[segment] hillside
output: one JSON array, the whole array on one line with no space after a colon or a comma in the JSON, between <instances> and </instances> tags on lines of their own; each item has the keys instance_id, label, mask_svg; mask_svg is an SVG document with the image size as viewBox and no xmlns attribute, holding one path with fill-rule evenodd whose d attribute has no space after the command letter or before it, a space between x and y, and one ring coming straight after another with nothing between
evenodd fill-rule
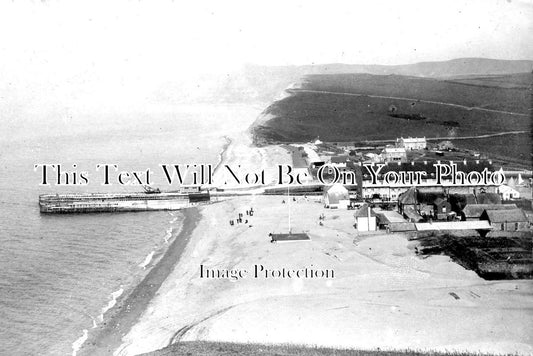
<instances>
[{"instance_id":1,"label":"hillside","mask_svg":"<svg viewBox=\"0 0 533 356\"><path fill-rule=\"evenodd\" d=\"M533 60L500 60L480 58L462 58L447 61L433 62L425 62L402 65L382 65L342 64L338 63L295 66L265 66L249 64L245 66L239 71L229 74L217 84L216 96L231 102L235 101L252 100L266 102L270 102L279 98L287 87L298 82L306 75L321 74L362 73L381 75L395 74L400 75L433 78L454 78L469 75L483 76L488 75L503 75L517 73L531 72L533 68Z\"/></svg>"},{"instance_id":2,"label":"hillside","mask_svg":"<svg viewBox=\"0 0 533 356\"><path fill-rule=\"evenodd\" d=\"M288 90L289 96L273 103L264 111L264 117L253 128L256 143L271 142L295 142L312 140L319 136L323 141L361 141L391 139L402 136L419 136L448 138L497 134L504 132L521 132L517 134L460 141L463 147L515 158L525 162L531 160L531 86L533 74L529 72L513 74L477 76L473 75L444 79L425 78L397 75L345 74L316 74L304 76L299 87Z\"/></svg>"}]
</instances>

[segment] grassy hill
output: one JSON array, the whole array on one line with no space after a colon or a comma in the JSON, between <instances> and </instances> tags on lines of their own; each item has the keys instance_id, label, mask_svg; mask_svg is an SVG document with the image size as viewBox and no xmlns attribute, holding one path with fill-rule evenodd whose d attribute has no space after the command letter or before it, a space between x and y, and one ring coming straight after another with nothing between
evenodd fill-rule
<instances>
[{"instance_id":1,"label":"grassy hill","mask_svg":"<svg viewBox=\"0 0 533 356\"><path fill-rule=\"evenodd\" d=\"M459 141L463 147L485 151L489 153L510 157L526 162L531 162L531 86L533 82L533 74L529 72L515 74L472 76L462 76L452 79L438 79L396 75L346 74L322 74L305 76L298 88L288 90L290 96L271 104L264 113L270 120L263 120L253 128L256 143L271 142L297 142L313 140L318 136L325 141L359 141L393 139L402 136L419 136L449 138L497 134L503 132L518 131L526 133Z\"/></svg>"},{"instance_id":2,"label":"grassy hill","mask_svg":"<svg viewBox=\"0 0 533 356\"><path fill-rule=\"evenodd\" d=\"M468 75L502 75L529 72L533 69L533 60L499 60L479 58L462 58L447 61L435 62L426 62L402 65L378 65L344 64L337 63L313 65L291 66L265 66L249 64L245 66L239 71L229 74L217 83L217 87L209 95L215 97L221 97L230 102L239 102L250 100L265 102L270 102L276 99L290 85L301 80L305 75L320 74L363 73L382 75L394 74L401 75L434 78L453 78ZM202 86L210 82L210 78L202 78Z\"/></svg>"}]
</instances>

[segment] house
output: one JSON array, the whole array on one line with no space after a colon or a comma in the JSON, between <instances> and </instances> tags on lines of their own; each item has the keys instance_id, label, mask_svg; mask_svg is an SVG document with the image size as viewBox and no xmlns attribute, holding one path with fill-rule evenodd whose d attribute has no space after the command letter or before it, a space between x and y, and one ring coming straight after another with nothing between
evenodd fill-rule
<instances>
[{"instance_id":1,"label":"house","mask_svg":"<svg viewBox=\"0 0 533 356\"><path fill-rule=\"evenodd\" d=\"M479 220L481 216L485 210L512 210L518 207L514 204L501 204L497 205L491 204L468 204L462 211L462 216L464 220Z\"/></svg>"},{"instance_id":2,"label":"house","mask_svg":"<svg viewBox=\"0 0 533 356\"><path fill-rule=\"evenodd\" d=\"M403 213L404 209L409 206L413 207L416 212L416 208L418 203L417 196L417 191L415 187L412 187L403 193L398 196L398 201L399 213Z\"/></svg>"},{"instance_id":3,"label":"house","mask_svg":"<svg viewBox=\"0 0 533 356\"><path fill-rule=\"evenodd\" d=\"M402 147L385 147L381 154L382 159L386 162L398 162L398 161L402 162L407 160L406 149Z\"/></svg>"},{"instance_id":4,"label":"house","mask_svg":"<svg viewBox=\"0 0 533 356\"><path fill-rule=\"evenodd\" d=\"M520 194L518 191L511 187L506 185L502 185L497 188L498 193L502 195L503 200L518 199L520 198Z\"/></svg>"},{"instance_id":5,"label":"house","mask_svg":"<svg viewBox=\"0 0 533 356\"><path fill-rule=\"evenodd\" d=\"M397 139L396 144L397 147L401 147L408 151L411 150L421 150L426 148L427 146L426 138L425 137L421 138L406 138L400 137L402 138Z\"/></svg>"},{"instance_id":6,"label":"house","mask_svg":"<svg viewBox=\"0 0 533 356\"><path fill-rule=\"evenodd\" d=\"M373 231L377 231L377 221L375 212L371 209L369 205L365 203L359 209L355 214L357 231L362 232Z\"/></svg>"},{"instance_id":7,"label":"house","mask_svg":"<svg viewBox=\"0 0 533 356\"><path fill-rule=\"evenodd\" d=\"M339 183L335 183L324 191L323 199L324 201L324 207L332 209L340 208L347 209L350 204L349 192L343 185Z\"/></svg>"},{"instance_id":8,"label":"house","mask_svg":"<svg viewBox=\"0 0 533 356\"><path fill-rule=\"evenodd\" d=\"M434 210L434 216L439 220L447 219L448 214L451 212L451 204L446 200L442 198L438 198L433 202Z\"/></svg>"},{"instance_id":9,"label":"house","mask_svg":"<svg viewBox=\"0 0 533 356\"><path fill-rule=\"evenodd\" d=\"M529 228L529 222L527 217L524 212L520 209L516 208L517 209L503 210L485 210L481 216L481 220L487 220L490 224L494 230L507 231L527 231Z\"/></svg>"}]
</instances>

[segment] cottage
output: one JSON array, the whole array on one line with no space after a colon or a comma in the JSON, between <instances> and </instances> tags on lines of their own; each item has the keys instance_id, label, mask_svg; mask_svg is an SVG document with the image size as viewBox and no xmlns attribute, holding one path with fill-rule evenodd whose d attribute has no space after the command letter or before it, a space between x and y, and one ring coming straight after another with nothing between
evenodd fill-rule
<instances>
[{"instance_id":1,"label":"cottage","mask_svg":"<svg viewBox=\"0 0 533 356\"><path fill-rule=\"evenodd\" d=\"M502 185L497 188L498 192L502 196L503 200L518 199L520 198L520 193L515 189L509 186L505 185Z\"/></svg>"},{"instance_id":2,"label":"cottage","mask_svg":"<svg viewBox=\"0 0 533 356\"><path fill-rule=\"evenodd\" d=\"M376 231L377 229L377 224L376 215L374 211L370 208L368 204L363 204L360 208L355 215L356 221L356 227L359 232Z\"/></svg>"},{"instance_id":3,"label":"cottage","mask_svg":"<svg viewBox=\"0 0 533 356\"><path fill-rule=\"evenodd\" d=\"M400 213L403 213L403 210L408 206L413 207L415 211L418 202L417 197L417 191L415 187L411 187L406 191L399 196L398 199L398 205Z\"/></svg>"},{"instance_id":4,"label":"cottage","mask_svg":"<svg viewBox=\"0 0 533 356\"><path fill-rule=\"evenodd\" d=\"M481 220L487 220L490 224L494 230L507 231L527 231L529 228L529 222L524 212L520 209L516 208L517 209L505 210L485 210L481 216Z\"/></svg>"},{"instance_id":5,"label":"cottage","mask_svg":"<svg viewBox=\"0 0 533 356\"><path fill-rule=\"evenodd\" d=\"M421 138L406 138L400 137L402 138L397 139L396 146L404 148L406 150L421 150L426 148L427 146L426 138L425 137Z\"/></svg>"},{"instance_id":6,"label":"cottage","mask_svg":"<svg viewBox=\"0 0 533 356\"><path fill-rule=\"evenodd\" d=\"M451 211L451 204L446 200L441 198L437 198L433 203L434 209L434 215L438 220L442 220L447 218Z\"/></svg>"},{"instance_id":7,"label":"cottage","mask_svg":"<svg viewBox=\"0 0 533 356\"><path fill-rule=\"evenodd\" d=\"M347 209L350 204L349 192L342 184L336 183L326 189L323 196L324 203L324 207L332 209L342 208L343 209Z\"/></svg>"}]
</instances>

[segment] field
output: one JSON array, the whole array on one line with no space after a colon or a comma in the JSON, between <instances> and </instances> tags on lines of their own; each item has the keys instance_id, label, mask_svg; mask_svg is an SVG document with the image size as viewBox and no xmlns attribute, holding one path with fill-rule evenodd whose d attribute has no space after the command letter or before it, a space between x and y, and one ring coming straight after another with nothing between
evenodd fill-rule
<instances>
[{"instance_id":1,"label":"field","mask_svg":"<svg viewBox=\"0 0 533 356\"><path fill-rule=\"evenodd\" d=\"M304 79L300 88L288 90L291 95L270 105L264 112L271 119L253 127L256 142L298 142L314 140L318 137L323 141L366 141L392 139L402 136L424 136L430 138L454 139L458 137L489 135L481 138L453 141L460 147L479 150L505 157L511 157L527 166L531 161L531 95L527 84L532 82L533 75L529 73L511 75L472 77L443 80L391 75L384 76L364 74L309 75ZM490 136L498 133L510 133L500 136Z\"/></svg>"}]
</instances>

